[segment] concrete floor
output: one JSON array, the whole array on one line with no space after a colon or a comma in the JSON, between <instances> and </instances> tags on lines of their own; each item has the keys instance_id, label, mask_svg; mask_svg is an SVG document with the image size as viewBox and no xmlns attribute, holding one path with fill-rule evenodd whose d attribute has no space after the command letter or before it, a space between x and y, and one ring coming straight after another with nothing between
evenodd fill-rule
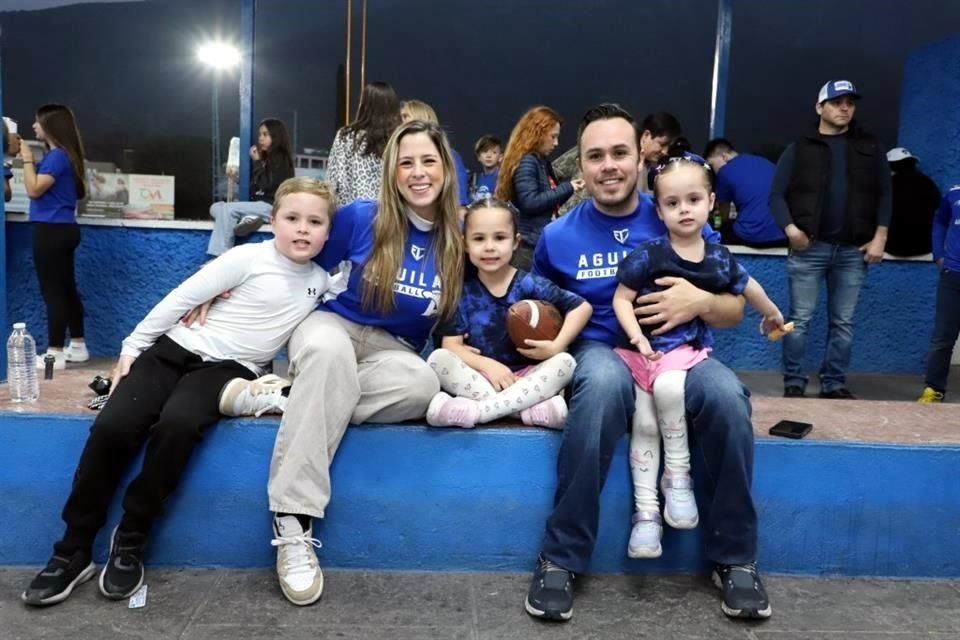
<instances>
[{"instance_id":1,"label":"concrete floor","mask_svg":"<svg viewBox=\"0 0 960 640\"><path fill-rule=\"evenodd\" d=\"M960 582L898 581L769 577L765 579L775 614L767 621L731 621L720 612L718 591L703 577L635 576L600 576L578 580L573 620L563 625L532 620L522 609L529 578L527 574L461 573L326 572L324 599L312 607L298 608L285 602L271 572L227 570L149 570L147 576L149 588L146 608L130 610L125 602L109 602L99 595L95 580L80 587L67 602L45 609L28 608L19 601L19 594L36 569L0 568L0 638L7 640L38 640L42 639L105 640L124 638L195 640L281 638L285 640L344 639L512 639L803 640L878 640L947 639L960 637Z\"/></svg>"}]
</instances>

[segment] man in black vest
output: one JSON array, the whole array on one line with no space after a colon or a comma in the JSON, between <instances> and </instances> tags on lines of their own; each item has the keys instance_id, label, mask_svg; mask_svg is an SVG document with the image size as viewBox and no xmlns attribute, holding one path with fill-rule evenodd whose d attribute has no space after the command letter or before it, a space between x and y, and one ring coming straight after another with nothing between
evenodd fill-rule
<instances>
[{"instance_id":1,"label":"man in black vest","mask_svg":"<svg viewBox=\"0 0 960 640\"><path fill-rule=\"evenodd\" d=\"M807 327L817 307L818 294L823 282L827 283L828 333L823 362L819 372L821 398L852 399L845 378L852 349L854 313L859 293L867 272L867 265L880 263L883 258L891 212L891 184L885 156L876 138L862 131L853 119L860 96L851 81L834 80L821 87L816 107L819 118L817 129L799 138L785 150L778 163L770 195L770 210L790 242L788 269L790 285L791 318L796 328L783 339L784 397L804 397L807 380L805 369Z\"/></svg>"}]
</instances>

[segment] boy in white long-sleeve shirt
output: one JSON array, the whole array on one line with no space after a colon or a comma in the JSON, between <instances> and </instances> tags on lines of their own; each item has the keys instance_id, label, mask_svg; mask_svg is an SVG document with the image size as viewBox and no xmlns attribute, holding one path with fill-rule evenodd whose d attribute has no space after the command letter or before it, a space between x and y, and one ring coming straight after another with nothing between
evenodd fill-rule
<instances>
[{"instance_id":1,"label":"boy in white long-sleeve shirt","mask_svg":"<svg viewBox=\"0 0 960 640\"><path fill-rule=\"evenodd\" d=\"M151 525L178 484L185 466L204 431L220 418L219 401L222 387L233 378L255 379L287 341L296 326L315 308L318 300L331 286L329 274L312 261L327 241L333 212L331 190L323 183L309 178L292 178L278 188L271 217L275 240L236 247L214 260L166 296L125 339L114 375L114 393L95 421L77 468L72 489L63 511L66 533L54 546L54 555L21 596L28 605L50 605L66 600L74 588L97 573L90 555L95 536L104 523L111 499L128 464L149 439L141 472L128 487L123 500L124 514L111 539L110 559L100 574L100 590L106 598L122 599L134 594L144 581L143 557ZM185 312L227 290L232 294L212 308L204 324L188 328L177 322Z\"/></svg>"}]
</instances>

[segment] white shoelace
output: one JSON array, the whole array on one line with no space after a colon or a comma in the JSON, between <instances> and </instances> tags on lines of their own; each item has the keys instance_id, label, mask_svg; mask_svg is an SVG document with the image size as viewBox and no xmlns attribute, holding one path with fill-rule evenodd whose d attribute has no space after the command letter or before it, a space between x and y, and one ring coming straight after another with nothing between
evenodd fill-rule
<instances>
[{"instance_id":1,"label":"white shoelace","mask_svg":"<svg viewBox=\"0 0 960 640\"><path fill-rule=\"evenodd\" d=\"M253 406L250 408L254 409L253 416L259 417L268 411L276 411L283 412L285 408L284 398L280 389L276 389L269 391L251 392L248 397Z\"/></svg>"},{"instance_id":2,"label":"white shoelace","mask_svg":"<svg viewBox=\"0 0 960 640\"><path fill-rule=\"evenodd\" d=\"M284 547L284 568L287 576L311 572L315 568L313 560L315 556L310 551L309 546L321 548L322 544L318 539L302 534L297 536L277 537L271 541L271 545L277 547Z\"/></svg>"}]
</instances>

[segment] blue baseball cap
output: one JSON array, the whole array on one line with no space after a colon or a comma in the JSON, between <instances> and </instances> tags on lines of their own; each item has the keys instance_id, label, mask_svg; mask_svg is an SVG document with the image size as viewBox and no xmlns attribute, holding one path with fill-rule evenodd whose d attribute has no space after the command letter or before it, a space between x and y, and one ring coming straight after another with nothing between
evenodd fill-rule
<instances>
[{"instance_id":1,"label":"blue baseball cap","mask_svg":"<svg viewBox=\"0 0 960 640\"><path fill-rule=\"evenodd\" d=\"M819 92L818 99L818 104L828 100L831 100L842 96L849 95L857 99L861 97L853 83L847 80L831 80L822 86Z\"/></svg>"}]
</instances>

